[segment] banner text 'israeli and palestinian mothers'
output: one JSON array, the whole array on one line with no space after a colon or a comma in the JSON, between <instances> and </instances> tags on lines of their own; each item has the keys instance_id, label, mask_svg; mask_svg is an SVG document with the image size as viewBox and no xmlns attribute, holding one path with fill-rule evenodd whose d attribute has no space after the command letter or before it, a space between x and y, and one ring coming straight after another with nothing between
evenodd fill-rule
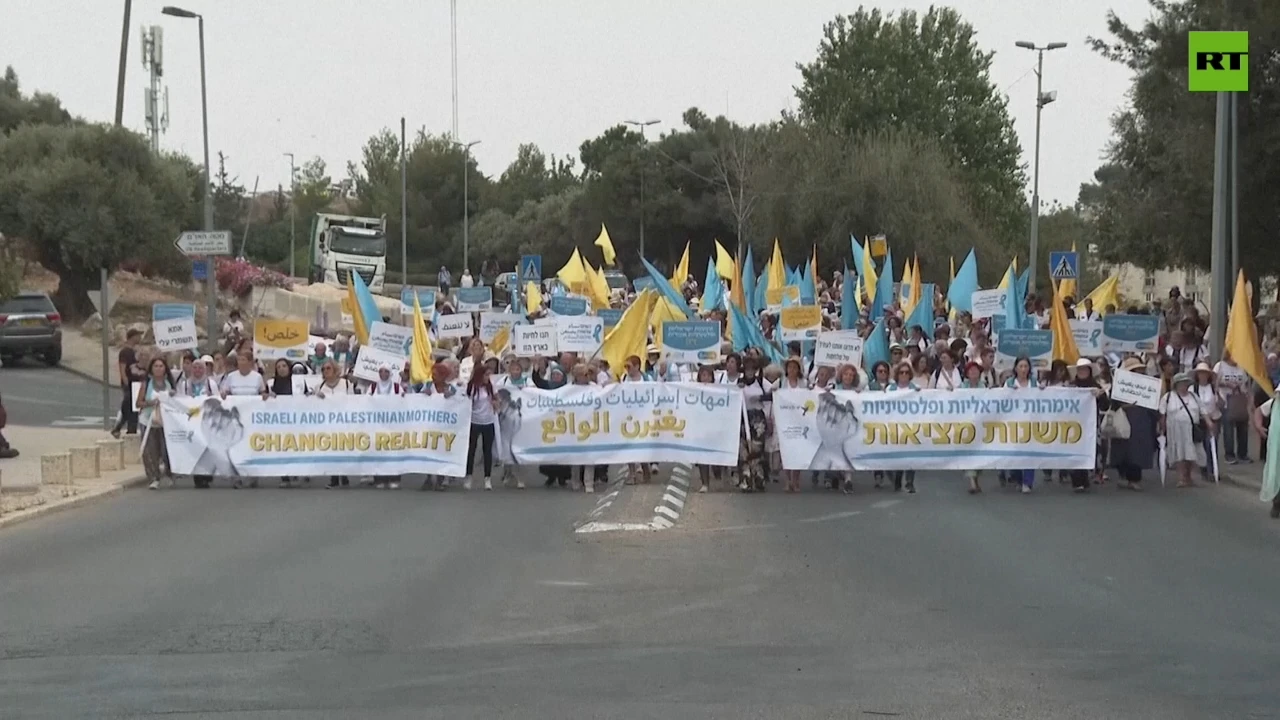
<instances>
[{"instance_id":1,"label":"banner text 'israeli and palestinian mothers'","mask_svg":"<svg viewBox=\"0 0 1280 720\"><path fill-rule=\"evenodd\" d=\"M777 390L772 397L775 423L784 469L841 470L1093 469L1095 460L1096 430L1096 399L1087 389L1053 388L1044 390L904 391L881 393L805 390Z\"/></svg>"},{"instance_id":2,"label":"banner text 'israeli and palestinian mothers'","mask_svg":"<svg viewBox=\"0 0 1280 720\"><path fill-rule=\"evenodd\" d=\"M437 395L384 396L284 397L271 398L239 397L220 399L165 398L163 407L165 436L173 473L220 476L293 476L434 474L458 477L464 474L471 415L470 400L461 393L448 399Z\"/></svg>"},{"instance_id":3,"label":"banner text 'israeli and palestinian mothers'","mask_svg":"<svg viewBox=\"0 0 1280 720\"><path fill-rule=\"evenodd\" d=\"M737 387L694 383L621 383L604 386L568 386L552 391L529 388L504 388L500 393L500 437L509 442L512 455L522 464L602 465L639 462L666 462L731 466L737 464L742 395Z\"/></svg>"}]
</instances>

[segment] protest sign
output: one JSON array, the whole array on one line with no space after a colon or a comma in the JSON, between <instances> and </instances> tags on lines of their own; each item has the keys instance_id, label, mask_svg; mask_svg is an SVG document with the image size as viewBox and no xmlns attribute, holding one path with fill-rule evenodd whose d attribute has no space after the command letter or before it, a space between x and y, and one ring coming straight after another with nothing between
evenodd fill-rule
<instances>
[{"instance_id":1,"label":"protest sign","mask_svg":"<svg viewBox=\"0 0 1280 720\"><path fill-rule=\"evenodd\" d=\"M814 305L794 305L781 308L779 319L779 325L783 342L813 340L817 338L821 330L822 322L822 314L821 307Z\"/></svg>"},{"instance_id":2,"label":"protest sign","mask_svg":"<svg viewBox=\"0 0 1280 720\"><path fill-rule=\"evenodd\" d=\"M307 321L280 320L259 318L254 323L254 352L257 360L267 360L287 359L291 361L303 361L308 357L309 327Z\"/></svg>"},{"instance_id":3,"label":"protest sign","mask_svg":"<svg viewBox=\"0 0 1280 720\"><path fill-rule=\"evenodd\" d=\"M435 328L438 339L444 339L470 338L473 334L473 328L472 317L470 313L457 313L449 315L438 315Z\"/></svg>"},{"instance_id":4,"label":"protest sign","mask_svg":"<svg viewBox=\"0 0 1280 720\"><path fill-rule=\"evenodd\" d=\"M153 322L153 332L156 348L164 353L197 348L199 344L194 317L181 317L172 319Z\"/></svg>"},{"instance_id":5,"label":"protest sign","mask_svg":"<svg viewBox=\"0 0 1280 720\"><path fill-rule=\"evenodd\" d=\"M1162 384L1160 378L1121 369L1113 371L1111 394L1112 399L1121 402L1130 403L1153 410L1159 410L1159 402L1162 392Z\"/></svg>"},{"instance_id":6,"label":"protest sign","mask_svg":"<svg viewBox=\"0 0 1280 720\"><path fill-rule=\"evenodd\" d=\"M773 393L773 414L784 469L793 470L884 470L909 468L919 470L1005 469L1012 467L1031 469L1093 469L1096 458L1096 399L1089 390L1073 388L1051 388L1034 392L1013 389L861 393L846 391L782 389Z\"/></svg>"},{"instance_id":7,"label":"protest sign","mask_svg":"<svg viewBox=\"0 0 1280 720\"><path fill-rule=\"evenodd\" d=\"M673 363L712 364L719 362L721 342L721 330L719 321L667 321L662 324L661 339L660 337L662 357Z\"/></svg>"},{"instance_id":8,"label":"protest sign","mask_svg":"<svg viewBox=\"0 0 1280 720\"><path fill-rule=\"evenodd\" d=\"M1103 332L1102 339L1104 350L1108 352L1150 352L1158 347L1161 317L1157 315L1138 315L1112 314L1104 317L1102 321Z\"/></svg>"},{"instance_id":9,"label":"protest sign","mask_svg":"<svg viewBox=\"0 0 1280 720\"><path fill-rule=\"evenodd\" d=\"M998 314L1003 315L1007 314L1005 308L1007 294L1006 290L995 289L991 290L979 290L972 293L971 298L972 309L971 314L974 320L992 317Z\"/></svg>"},{"instance_id":10,"label":"protest sign","mask_svg":"<svg viewBox=\"0 0 1280 720\"><path fill-rule=\"evenodd\" d=\"M1012 328L1005 328L999 334L996 346L996 367L1001 370L1012 369L1018 356L1025 356L1030 359L1033 369L1048 369L1052 358L1053 335L1051 330L1032 330Z\"/></svg>"},{"instance_id":11,"label":"protest sign","mask_svg":"<svg viewBox=\"0 0 1280 720\"><path fill-rule=\"evenodd\" d=\"M481 287L461 288L456 289L456 310L460 312L478 312L492 309L492 288L487 286L479 286Z\"/></svg>"},{"instance_id":12,"label":"protest sign","mask_svg":"<svg viewBox=\"0 0 1280 720\"><path fill-rule=\"evenodd\" d=\"M1103 355L1102 321L1091 321L1072 319L1069 322L1077 348L1081 356L1093 358Z\"/></svg>"},{"instance_id":13,"label":"protest sign","mask_svg":"<svg viewBox=\"0 0 1280 720\"><path fill-rule=\"evenodd\" d=\"M480 313L480 328L479 337L483 342L488 343L492 341L502 329L525 322L524 316L513 313L490 311Z\"/></svg>"},{"instance_id":14,"label":"protest sign","mask_svg":"<svg viewBox=\"0 0 1280 720\"><path fill-rule=\"evenodd\" d=\"M581 315L577 316L559 316L555 317L556 339L557 351L582 353L588 356L595 354L599 349L603 339L604 330L602 319L594 316Z\"/></svg>"},{"instance_id":15,"label":"protest sign","mask_svg":"<svg viewBox=\"0 0 1280 720\"><path fill-rule=\"evenodd\" d=\"M519 357L554 357L557 352L557 326L553 323L536 323L532 325L516 325L512 327L511 338L512 351Z\"/></svg>"},{"instance_id":16,"label":"protest sign","mask_svg":"<svg viewBox=\"0 0 1280 720\"><path fill-rule=\"evenodd\" d=\"M853 330L823 332L818 336L815 346L815 353L814 364L820 367L838 368L846 364L860 367L862 362L863 339Z\"/></svg>"}]
</instances>

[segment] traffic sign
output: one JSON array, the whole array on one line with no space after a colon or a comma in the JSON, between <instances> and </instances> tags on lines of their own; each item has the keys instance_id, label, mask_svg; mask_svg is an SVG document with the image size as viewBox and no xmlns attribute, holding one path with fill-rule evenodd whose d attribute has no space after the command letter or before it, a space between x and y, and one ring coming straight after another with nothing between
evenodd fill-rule
<instances>
[{"instance_id":1,"label":"traffic sign","mask_svg":"<svg viewBox=\"0 0 1280 720\"><path fill-rule=\"evenodd\" d=\"M519 268L519 281L522 287L528 282L542 282L542 257L539 255L526 255L521 257Z\"/></svg>"},{"instance_id":2,"label":"traffic sign","mask_svg":"<svg viewBox=\"0 0 1280 720\"><path fill-rule=\"evenodd\" d=\"M189 231L182 233L174 242L176 248L185 255L193 256L232 255L232 237L230 231Z\"/></svg>"},{"instance_id":3,"label":"traffic sign","mask_svg":"<svg viewBox=\"0 0 1280 720\"><path fill-rule=\"evenodd\" d=\"M1079 256L1077 251L1052 251L1049 255L1049 263L1052 279L1061 280L1065 279L1072 280L1079 279Z\"/></svg>"},{"instance_id":4,"label":"traffic sign","mask_svg":"<svg viewBox=\"0 0 1280 720\"><path fill-rule=\"evenodd\" d=\"M196 309L194 304L188 303L155 303L152 307L152 321L153 323L182 318L194 318Z\"/></svg>"},{"instance_id":5,"label":"traffic sign","mask_svg":"<svg viewBox=\"0 0 1280 720\"><path fill-rule=\"evenodd\" d=\"M207 281L209 274L209 263L208 259L199 258L191 260L192 270L192 279L198 281Z\"/></svg>"}]
</instances>

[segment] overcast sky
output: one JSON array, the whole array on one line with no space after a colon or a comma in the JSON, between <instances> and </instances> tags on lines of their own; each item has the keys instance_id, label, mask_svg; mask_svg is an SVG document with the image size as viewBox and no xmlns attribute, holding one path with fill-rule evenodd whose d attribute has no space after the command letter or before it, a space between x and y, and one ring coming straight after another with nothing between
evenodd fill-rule
<instances>
[{"instance_id":1,"label":"overcast sky","mask_svg":"<svg viewBox=\"0 0 1280 720\"><path fill-rule=\"evenodd\" d=\"M793 88L801 80L794 64L813 59L824 22L858 5L830 0L781 3L770 0L655 0L639 3L586 0L463 0L458 3L459 115L461 138L482 141L474 150L482 172L497 177L523 142L534 142L548 153L576 155L580 143L623 119L660 119L659 129L671 129L690 105L743 122L768 121L796 104ZM212 153L226 152L229 168L250 188L258 175L263 191L288 182L288 151L302 158L322 156L337 180L371 134L406 117L409 128L445 133L451 128L450 0L270 0L172 0L205 15ZM1073 202L1080 183L1090 180L1110 135L1108 118L1125 102L1129 73L1088 50L1085 37L1104 35L1108 8L1133 23L1150 15L1147 0L954 0L949 3L977 28L979 45L996 52L992 74L995 85L1008 96L1030 178L1034 135L1035 53L1013 47L1016 40L1068 42L1068 48L1046 54L1045 90L1058 90L1058 101L1046 109L1043 120L1042 199ZM25 89L56 93L71 112L98 121L112 121L123 0L0 0L4 31L0 64L13 64ZM156 24L164 28L164 81L170 92L170 126L161 146L200 158L201 143L197 22L162 15L163 0L133 1L124 123L142 132L147 72L142 66L138 26ZM929 2L883 1L880 8L925 10Z\"/></svg>"}]
</instances>

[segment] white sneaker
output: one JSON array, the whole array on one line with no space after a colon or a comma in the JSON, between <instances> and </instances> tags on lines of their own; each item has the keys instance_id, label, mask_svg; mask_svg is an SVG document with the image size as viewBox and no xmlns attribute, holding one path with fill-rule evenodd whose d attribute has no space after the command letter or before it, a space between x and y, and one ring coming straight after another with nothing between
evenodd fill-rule
<instances>
[{"instance_id":1,"label":"white sneaker","mask_svg":"<svg viewBox=\"0 0 1280 720\"><path fill-rule=\"evenodd\" d=\"M526 489L525 488L525 483L521 480L517 482L516 488L520 490Z\"/></svg>"},{"instance_id":2,"label":"white sneaker","mask_svg":"<svg viewBox=\"0 0 1280 720\"><path fill-rule=\"evenodd\" d=\"M1026 485L1022 485L1021 488L1021 492L1024 494L1030 494L1032 491L1031 487L1030 487Z\"/></svg>"},{"instance_id":3,"label":"white sneaker","mask_svg":"<svg viewBox=\"0 0 1280 720\"><path fill-rule=\"evenodd\" d=\"M703 494L704 494L708 492L708 488L706 484L702 484L699 488L697 492Z\"/></svg>"},{"instance_id":4,"label":"white sneaker","mask_svg":"<svg viewBox=\"0 0 1280 720\"><path fill-rule=\"evenodd\" d=\"M594 486L594 482L587 482L585 485L585 493L595 493Z\"/></svg>"},{"instance_id":5,"label":"white sneaker","mask_svg":"<svg viewBox=\"0 0 1280 720\"><path fill-rule=\"evenodd\" d=\"M156 490L160 489L159 481L153 481L149 484L148 489L152 490Z\"/></svg>"},{"instance_id":6,"label":"white sneaker","mask_svg":"<svg viewBox=\"0 0 1280 720\"><path fill-rule=\"evenodd\" d=\"M487 492L493 490L491 479L486 478L484 484L484 488Z\"/></svg>"},{"instance_id":7,"label":"white sneaker","mask_svg":"<svg viewBox=\"0 0 1280 720\"><path fill-rule=\"evenodd\" d=\"M400 483L395 481L393 481L389 484L389 488L394 490L398 490L400 487Z\"/></svg>"},{"instance_id":8,"label":"white sneaker","mask_svg":"<svg viewBox=\"0 0 1280 720\"><path fill-rule=\"evenodd\" d=\"M463 490L471 490L472 485L472 481L470 477L465 479L463 486Z\"/></svg>"}]
</instances>

